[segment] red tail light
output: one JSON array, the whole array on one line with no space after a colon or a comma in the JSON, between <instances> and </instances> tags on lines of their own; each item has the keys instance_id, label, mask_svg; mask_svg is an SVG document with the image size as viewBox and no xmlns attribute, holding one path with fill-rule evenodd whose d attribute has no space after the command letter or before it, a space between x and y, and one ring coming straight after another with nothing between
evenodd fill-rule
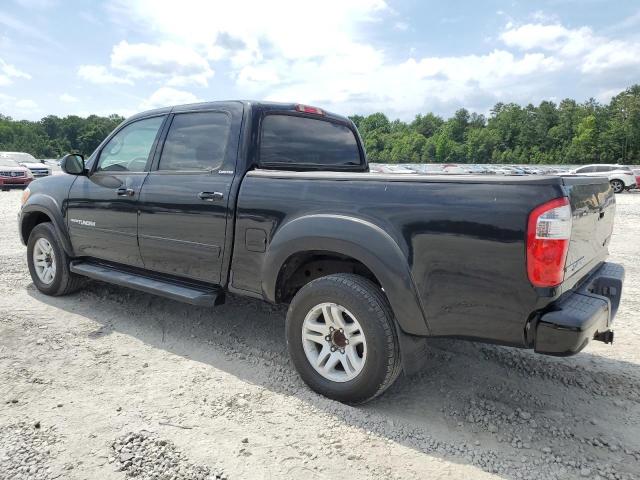
<instances>
[{"instance_id":1,"label":"red tail light","mask_svg":"<svg viewBox=\"0 0 640 480\"><path fill-rule=\"evenodd\" d=\"M537 287L551 287L559 285L564 280L564 270L570 239L572 224L571 208L567 197L562 197L550 201L534 209L529 216L527 234L527 271L530 282Z\"/></svg>"},{"instance_id":2,"label":"red tail light","mask_svg":"<svg viewBox=\"0 0 640 480\"><path fill-rule=\"evenodd\" d=\"M320 115L324 115L324 111L323 110L319 108L306 105L299 104L297 105L296 105L295 109L300 112L305 113Z\"/></svg>"}]
</instances>

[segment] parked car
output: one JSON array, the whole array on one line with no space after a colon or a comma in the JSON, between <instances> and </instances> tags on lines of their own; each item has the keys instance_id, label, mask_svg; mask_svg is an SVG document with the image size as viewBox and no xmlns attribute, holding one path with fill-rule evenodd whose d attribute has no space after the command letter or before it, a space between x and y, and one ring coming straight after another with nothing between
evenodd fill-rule
<instances>
[{"instance_id":1,"label":"parked car","mask_svg":"<svg viewBox=\"0 0 640 480\"><path fill-rule=\"evenodd\" d=\"M39 161L30 154L22 152L0 152L0 158L10 159L29 169L33 175L34 178L38 178L51 175L52 171L44 163Z\"/></svg>"},{"instance_id":2,"label":"parked car","mask_svg":"<svg viewBox=\"0 0 640 480\"><path fill-rule=\"evenodd\" d=\"M595 164L593 165L587 165L576 169L570 172L573 175L583 175L597 177L607 177L615 193L621 193L625 190L628 190L636 187L637 183L635 175L629 167L611 164Z\"/></svg>"},{"instance_id":3,"label":"parked car","mask_svg":"<svg viewBox=\"0 0 640 480\"><path fill-rule=\"evenodd\" d=\"M0 186L3 191L7 190L12 186L28 186L34 178L29 169L20 165L13 160L6 158L0 157Z\"/></svg>"},{"instance_id":4,"label":"parked car","mask_svg":"<svg viewBox=\"0 0 640 480\"><path fill-rule=\"evenodd\" d=\"M118 126L86 161L79 155L67 155L60 166L69 175L56 175L35 181L23 197L18 230L27 249L27 264L35 287L47 295L63 295L80 288L85 276L206 307L223 303L226 292L289 305L284 333L293 364L308 386L332 399L355 404L368 401L387 389L402 371L408 374L424 367L426 337L450 336L531 349L543 354L572 356L592 340L612 342L612 324L620 299L624 274L622 266L606 262L614 219L615 197L606 179L578 177L369 174L365 152L354 124L347 118L313 107L296 104L244 102L212 102L158 109L133 116Z\"/></svg>"},{"instance_id":5,"label":"parked car","mask_svg":"<svg viewBox=\"0 0 640 480\"><path fill-rule=\"evenodd\" d=\"M415 171L404 166L399 165L377 164L371 169L371 173L381 173L402 174L415 174Z\"/></svg>"}]
</instances>

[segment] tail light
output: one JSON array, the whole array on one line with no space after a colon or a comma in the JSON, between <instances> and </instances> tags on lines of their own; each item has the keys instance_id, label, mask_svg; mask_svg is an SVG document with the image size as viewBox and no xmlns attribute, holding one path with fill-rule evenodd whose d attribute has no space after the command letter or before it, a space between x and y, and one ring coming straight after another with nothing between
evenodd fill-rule
<instances>
[{"instance_id":1,"label":"tail light","mask_svg":"<svg viewBox=\"0 0 640 480\"><path fill-rule=\"evenodd\" d=\"M559 285L564 280L564 270L569 244L572 226L572 218L571 209L567 197L562 197L550 201L535 208L529 216L527 234L527 271L530 282L537 287L551 287Z\"/></svg>"},{"instance_id":2,"label":"tail light","mask_svg":"<svg viewBox=\"0 0 640 480\"><path fill-rule=\"evenodd\" d=\"M306 105L298 104L297 104L295 108L298 112L320 115L324 115L324 111L323 110L319 108Z\"/></svg>"}]
</instances>

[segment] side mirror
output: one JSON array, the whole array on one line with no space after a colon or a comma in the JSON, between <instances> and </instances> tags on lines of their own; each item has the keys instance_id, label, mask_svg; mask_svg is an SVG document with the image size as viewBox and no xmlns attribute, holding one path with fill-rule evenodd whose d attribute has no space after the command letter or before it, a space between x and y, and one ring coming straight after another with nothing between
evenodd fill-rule
<instances>
[{"instance_id":1,"label":"side mirror","mask_svg":"<svg viewBox=\"0 0 640 480\"><path fill-rule=\"evenodd\" d=\"M86 172L85 168L84 157L80 154L67 154L61 159L60 166L63 172L73 175L84 175Z\"/></svg>"}]
</instances>

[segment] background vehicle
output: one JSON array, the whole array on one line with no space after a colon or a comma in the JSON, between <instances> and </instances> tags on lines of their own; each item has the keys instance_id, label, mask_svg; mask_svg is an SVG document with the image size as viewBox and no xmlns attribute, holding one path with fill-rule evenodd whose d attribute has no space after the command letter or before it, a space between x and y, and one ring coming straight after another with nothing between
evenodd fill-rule
<instances>
[{"instance_id":1,"label":"background vehicle","mask_svg":"<svg viewBox=\"0 0 640 480\"><path fill-rule=\"evenodd\" d=\"M2 190L6 190L11 186L26 186L30 184L33 179L33 176L30 171L13 160L0 157L0 187Z\"/></svg>"},{"instance_id":2,"label":"background vehicle","mask_svg":"<svg viewBox=\"0 0 640 480\"><path fill-rule=\"evenodd\" d=\"M605 262L613 225L615 198L606 179L583 177L436 175L369 173L363 145L353 123L346 118L304 105L244 102L214 102L154 110L126 119L85 162L81 156L69 155L62 160L62 169L69 174L38 180L25 195L19 222L32 280L41 293L63 295L80 287L85 276L195 304L213 306L223 302L226 291L288 305L285 336L293 364L309 387L335 400L362 404L384 391L403 370L408 374L422 367L427 336L452 336L525 348L554 356L578 353L591 339L612 342L611 325L619 303L624 273L623 267Z\"/></svg>"},{"instance_id":3,"label":"background vehicle","mask_svg":"<svg viewBox=\"0 0 640 480\"><path fill-rule=\"evenodd\" d=\"M572 171L571 174L592 176L599 177L607 177L615 193L620 193L635 187L636 185L636 178L630 168L622 165L600 164L595 164L578 168Z\"/></svg>"},{"instance_id":4,"label":"background vehicle","mask_svg":"<svg viewBox=\"0 0 640 480\"><path fill-rule=\"evenodd\" d=\"M21 152L0 152L0 158L3 158L13 160L19 164L29 169L35 178L51 175L52 171L44 163L39 161L29 154Z\"/></svg>"},{"instance_id":5,"label":"background vehicle","mask_svg":"<svg viewBox=\"0 0 640 480\"><path fill-rule=\"evenodd\" d=\"M381 173L404 174L410 174L417 173L411 169L404 166L398 165L391 165L377 164L371 168L371 171L377 173Z\"/></svg>"}]
</instances>

